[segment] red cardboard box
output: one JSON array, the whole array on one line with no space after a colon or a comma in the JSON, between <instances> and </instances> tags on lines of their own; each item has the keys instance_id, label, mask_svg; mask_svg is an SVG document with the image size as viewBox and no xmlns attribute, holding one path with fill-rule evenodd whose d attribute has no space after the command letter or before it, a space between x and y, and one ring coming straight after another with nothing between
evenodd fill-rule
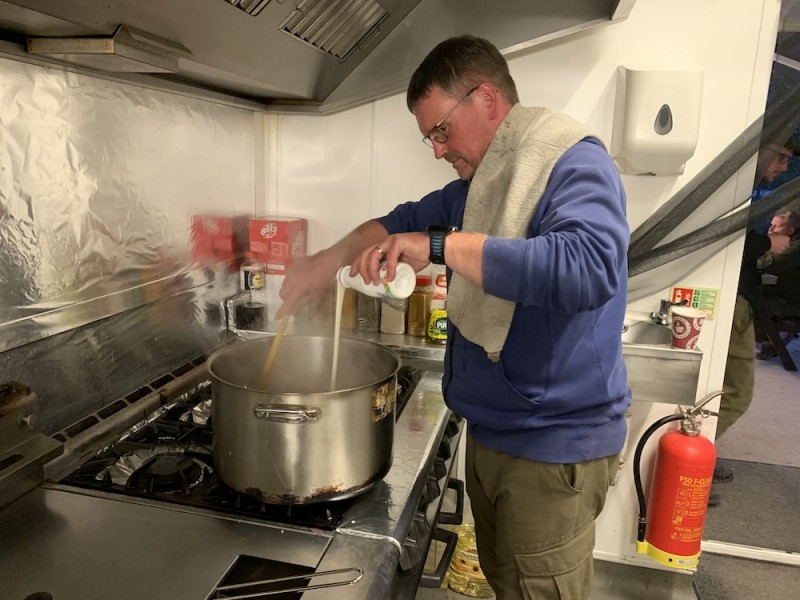
<instances>
[{"instance_id":1,"label":"red cardboard box","mask_svg":"<svg viewBox=\"0 0 800 600\"><path fill-rule=\"evenodd\" d=\"M248 237L248 227L250 215L229 216L204 214L192 215L191 232L192 257L194 261L204 263L225 260L236 261L238 256L242 255L246 249ZM233 264L232 268L239 268Z\"/></svg>"},{"instance_id":2,"label":"red cardboard box","mask_svg":"<svg viewBox=\"0 0 800 600\"><path fill-rule=\"evenodd\" d=\"M266 216L250 219L249 229L249 250L259 255L259 260L265 262L268 274L284 274L295 259L306 255L307 241L307 220L303 218Z\"/></svg>"}]
</instances>

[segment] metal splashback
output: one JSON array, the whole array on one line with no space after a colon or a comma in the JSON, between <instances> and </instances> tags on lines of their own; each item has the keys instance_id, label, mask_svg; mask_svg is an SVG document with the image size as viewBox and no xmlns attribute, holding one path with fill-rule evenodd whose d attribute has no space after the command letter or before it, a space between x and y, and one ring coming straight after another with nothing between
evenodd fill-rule
<instances>
[{"instance_id":1,"label":"metal splashback","mask_svg":"<svg viewBox=\"0 0 800 600\"><path fill-rule=\"evenodd\" d=\"M238 288L238 268L230 263L239 243L220 229L254 214L255 164L259 157L254 112L23 62L0 59L0 283L0 384L13 379L31 387L40 400L39 431L49 435L131 390L218 344L224 325L221 302Z\"/></svg>"},{"instance_id":2,"label":"metal splashback","mask_svg":"<svg viewBox=\"0 0 800 600\"><path fill-rule=\"evenodd\" d=\"M144 85L250 107L283 112L333 112L403 90L415 67L433 46L446 37L466 32L488 38L508 55L588 28L626 19L636 0L504 0L498 3L481 0L311 0L286 1L194 0L103 2L88 0L0 0L0 54L43 64L62 64Z\"/></svg>"}]
</instances>

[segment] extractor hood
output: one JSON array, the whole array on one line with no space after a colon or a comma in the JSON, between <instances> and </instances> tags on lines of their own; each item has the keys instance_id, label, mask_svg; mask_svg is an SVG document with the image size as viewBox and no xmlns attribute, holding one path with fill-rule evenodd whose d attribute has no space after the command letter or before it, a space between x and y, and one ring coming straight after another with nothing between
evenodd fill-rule
<instances>
[{"instance_id":1,"label":"extractor hood","mask_svg":"<svg viewBox=\"0 0 800 600\"><path fill-rule=\"evenodd\" d=\"M454 34L469 33L487 38L509 56L539 44L594 27L626 19L636 0L361 0L191 0L103 2L92 0L0 0L0 56L46 65L73 68L81 72L253 108L284 112L329 113L402 91L418 63L436 43Z\"/></svg>"}]
</instances>

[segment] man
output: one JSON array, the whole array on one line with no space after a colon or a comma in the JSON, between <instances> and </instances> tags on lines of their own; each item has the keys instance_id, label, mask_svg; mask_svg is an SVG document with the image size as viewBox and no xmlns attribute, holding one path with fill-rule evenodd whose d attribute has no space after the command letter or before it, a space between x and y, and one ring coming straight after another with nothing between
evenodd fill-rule
<instances>
[{"instance_id":1,"label":"man","mask_svg":"<svg viewBox=\"0 0 800 600\"><path fill-rule=\"evenodd\" d=\"M772 218L769 230L769 235L780 235L789 237L788 248L782 253L766 252L757 260L757 268L762 271L777 276L776 283L763 287L763 307L772 317L782 321L800 316L800 214L790 210L781 210ZM761 359L767 359L776 356L776 351L760 327L756 326L756 338L761 344L761 352L756 356Z\"/></svg>"},{"instance_id":2,"label":"man","mask_svg":"<svg viewBox=\"0 0 800 600\"><path fill-rule=\"evenodd\" d=\"M459 179L417 201L400 205L384 217L364 223L334 245L298 264L287 276L281 292L284 303L277 316L293 312L330 280L336 269L347 263L368 282L377 280L378 265L385 260L391 277L399 260L421 269L432 261L447 264L449 325L442 387L447 406L467 420L466 482L474 517L481 565L498 598L583 599L589 595L593 571L594 523L616 471L626 434L625 413L631 400L622 356L621 333L626 304L628 229L623 188L616 168L601 143L573 119L543 109L520 107L514 82L502 54L486 40L465 36L445 40L431 51L412 76L406 100L426 144L455 168Z\"/></svg>"},{"instance_id":3,"label":"man","mask_svg":"<svg viewBox=\"0 0 800 600\"><path fill-rule=\"evenodd\" d=\"M793 155L794 149L794 141L791 137L784 145L776 144L769 144L765 145L760 149L757 161L757 184L763 183L772 184L779 176L788 171L790 161Z\"/></svg>"},{"instance_id":4,"label":"man","mask_svg":"<svg viewBox=\"0 0 800 600\"><path fill-rule=\"evenodd\" d=\"M763 299L761 277L757 264L760 257L769 252L775 255L785 253L789 244L789 236L772 230L765 236L751 229L746 235L731 331L716 433L717 440L746 412L752 402L754 386L754 366L756 337L754 323L761 308ZM788 169L788 163L793 151L793 143L790 139L783 145L765 145L760 149L757 162L756 185L762 182L771 183ZM734 475L733 468L718 464L714 472L714 484L731 482ZM721 492L714 486L709 497L709 505L714 506L721 502Z\"/></svg>"}]
</instances>

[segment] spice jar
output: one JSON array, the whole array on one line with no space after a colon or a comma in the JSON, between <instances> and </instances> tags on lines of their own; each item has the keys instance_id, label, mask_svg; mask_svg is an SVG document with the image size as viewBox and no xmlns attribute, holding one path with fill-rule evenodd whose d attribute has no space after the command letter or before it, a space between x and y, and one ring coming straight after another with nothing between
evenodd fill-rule
<instances>
[{"instance_id":1,"label":"spice jar","mask_svg":"<svg viewBox=\"0 0 800 600\"><path fill-rule=\"evenodd\" d=\"M355 330L357 323L357 296L358 292L350 288L343 288L343 299L341 313L341 329L350 330Z\"/></svg>"},{"instance_id":2,"label":"spice jar","mask_svg":"<svg viewBox=\"0 0 800 600\"><path fill-rule=\"evenodd\" d=\"M388 302L382 302L381 307L380 330L382 333L393 334L401 334L405 333L405 316L407 304L407 299L400 301L396 301L391 304Z\"/></svg>"},{"instance_id":3,"label":"spice jar","mask_svg":"<svg viewBox=\"0 0 800 600\"><path fill-rule=\"evenodd\" d=\"M380 298L374 297L358 292L356 315L356 327L357 331L364 332L377 333L379 330L381 307L381 302Z\"/></svg>"}]
</instances>

